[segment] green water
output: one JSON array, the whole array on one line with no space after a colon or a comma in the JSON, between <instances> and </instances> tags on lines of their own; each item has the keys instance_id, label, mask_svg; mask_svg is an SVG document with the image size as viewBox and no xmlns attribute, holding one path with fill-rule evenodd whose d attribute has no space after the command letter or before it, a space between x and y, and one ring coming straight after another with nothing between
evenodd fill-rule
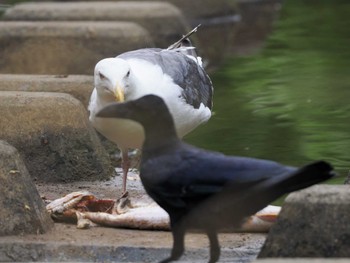
<instances>
[{"instance_id":1,"label":"green water","mask_svg":"<svg viewBox=\"0 0 350 263\"><path fill-rule=\"evenodd\" d=\"M299 166L313 160L323 159L331 162L342 177L335 179L332 183L342 183L350 168L350 0L290 0L284 2L280 16L272 33L260 53L254 56L231 59L216 73L212 77L215 89L214 98L214 115L210 121L186 137L186 141L201 147L223 152L227 154L248 156L275 160L286 164Z\"/></svg>"}]
</instances>

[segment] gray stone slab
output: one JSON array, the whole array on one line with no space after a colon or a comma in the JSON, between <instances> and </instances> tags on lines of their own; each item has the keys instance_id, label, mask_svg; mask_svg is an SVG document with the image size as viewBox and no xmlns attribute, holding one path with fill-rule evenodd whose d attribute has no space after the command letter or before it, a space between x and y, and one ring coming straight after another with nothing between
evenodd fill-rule
<instances>
[{"instance_id":1,"label":"gray stone slab","mask_svg":"<svg viewBox=\"0 0 350 263\"><path fill-rule=\"evenodd\" d=\"M267 239L259 256L260 258L273 257L350 257L350 188L345 185L316 185L305 190L293 193L287 197L277 221L270 231Z\"/></svg>"},{"instance_id":2,"label":"gray stone slab","mask_svg":"<svg viewBox=\"0 0 350 263\"><path fill-rule=\"evenodd\" d=\"M83 22L73 21L67 22L63 21L19 22L5 21L0 23L0 73L37 74L85 74L92 75L96 63L100 60L107 57L113 57L123 52L148 46L152 46L153 42L147 30L136 24L131 22L107 22L97 21Z\"/></svg>"},{"instance_id":3,"label":"gray stone slab","mask_svg":"<svg viewBox=\"0 0 350 263\"><path fill-rule=\"evenodd\" d=\"M0 74L0 91L14 91L47 92L51 92L68 93L82 102L85 109L87 109L92 91L94 87L93 76L81 75L44 75L22 74ZM119 166L122 158L117 158L116 154L119 155L119 149L115 143L111 142L101 135L98 134L101 143L111 157L110 159L113 166ZM134 162L131 162L131 167L135 167Z\"/></svg>"},{"instance_id":4,"label":"gray stone slab","mask_svg":"<svg viewBox=\"0 0 350 263\"><path fill-rule=\"evenodd\" d=\"M350 171L344 182L344 184L345 184L349 185L350 183Z\"/></svg>"},{"instance_id":5,"label":"gray stone slab","mask_svg":"<svg viewBox=\"0 0 350 263\"><path fill-rule=\"evenodd\" d=\"M282 5L282 0L237 0L238 11L241 17L241 21L237 24L237 29L234 41L232 42L231 51L234 55L251 55L259 51L263 45L266 39L273 30L273 26L279 15Z\"/></svg>"},{"instance_id":6,"label":"gray stone slab","mask_svg":"<svg viewBox=\"0 0 350 263\"><path fill-rule=\"evenodd\" d=\"M183 13L191 27L197 26L198 24L202 25L196 34L191 37L191 38L197 46L199 55L202 56L207 65L207 69L211 70L219 65L224 60L235 40L235 34L240 17L237 6L237 1L227 0L163 0L163 2L168 2L179 8ZM131 3L134 0L130 0Z\"/></svg>"},{"instance_id":7,"label":"gray stone slab","mask_svg":"<svg viewBox=\"0 0 350 263\"><path fill-rule=\"evenodd\" d=\"M86 110L80 102L69 94L57 93L33 92L10 92L2 91L0 94L0 138L6 140L18 149L22 156L29 172L33 178L45 181L56 181L95 180L108 179L112 174L112 168L109 157L99 141L96 133L89 123Z\"/></svg>"},{"instance_id":8,"label":"gray stone slab","mask_svg":"<svg viewBox=\"0 0 350 263\"><path fill-rule=\"evenodd\" d=\"M24 3L18 4L7 10L3 17L6 20L57 21L129 21L137 23L147 29L151 34L155 42L156 46L164 48L176 41L189 29L180 10L173 5L167 2L151 1L140 2L136 1L126 2L122 1L118 2L109 1L101 3L100 0L95 2L64 2L54 3L56 2ZM150 47L146 45L143 47Z\"/></svg>"},{"instance_id":9,"label":"gray stone slab","mask_svg":"<svg viewBox=\"0 0 350 263\"><path fill-rule=\"evenodd\" d=\"M0 222L0 236L9 235L37 234L46 232L53 227L53 222L48 214L36 188L17 150L6 142L1 140L0 141L0 209L1 213Z\"/></svg>"},{"instance_id":10,"label":"gray stone slab","mask_svg":"<svg viewBox=\"0 0 350 263\"><path fill-rule=\"evenodd\" d=\"M302 258L293 258L289 259L283 258L274 258L270 259L259 259L253 262L258 263L346 263L350 262L350 259L348 258Z\"/></svg>"},{"instance_id":11,"label":"gray stone slab","mask_svg":"<svg viewBox=\"0 0 350 263\"><path fill-rule=\"evenodd\" d=\"M22 74L0 74L0 91L19 91L42 92L51 92L68 93L82 102L85 109L87 109L92 91L94 86L93 80L93 76L81 75L44 75ZM111 156L112 166L120 165L120 162L114 156L118 150L116 144L110 142L101 135L99 137L103 146Z\"/></svg>"},{"instance_id":12,"label":"gray stone slab","mask_svg":"<svg viewBox=\"0 0 350 263\"><path fill-rule=\"evenodd\" d=\"M89 103L90 96L94 86L93 76L83 75L43 75L21 74L0 74L0 91L20 91L43 92L54 92L67 93L71 95L81 101L86 109Z\"/></svg>"},{"instance_id":13,"label":"gray stone slab","mask_svg":"<svg viewBox=\"0 0 350 263\"><path fill-rule=\"evenodd\" d=\"M200 18L205 18L221 17L231 15L236 9L237 4L236 1L228 0L190 0L192 1L184 0L157 0L160 2L167 2L179 8L189 20ZM149 2L149 0L116 0L122 2Z\"/></svg>"}]
</instances>

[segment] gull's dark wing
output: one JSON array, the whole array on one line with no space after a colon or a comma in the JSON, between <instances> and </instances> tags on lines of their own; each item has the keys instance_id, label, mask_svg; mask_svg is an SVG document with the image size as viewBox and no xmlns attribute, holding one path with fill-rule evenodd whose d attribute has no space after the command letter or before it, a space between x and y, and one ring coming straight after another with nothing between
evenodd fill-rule
<instances>
[{"instance_id":1,"label":"gull's dark wing","mask_svg":"<svg viewBox=\"0 0 350 263\"><path fill-rule=\"evenodd\" d=\"M211 80L205 71L195 60L184 54L175 50L171 50L151 48L141 49L124 53L117 57L128 60L129 59L141 59L160 67L165 74L172 78L174 82L182 88L182 96L185 101L196 109L200 107L201 103L205 106L211 109L212 105L213 88Z\"/></svg>"}]
</instances>

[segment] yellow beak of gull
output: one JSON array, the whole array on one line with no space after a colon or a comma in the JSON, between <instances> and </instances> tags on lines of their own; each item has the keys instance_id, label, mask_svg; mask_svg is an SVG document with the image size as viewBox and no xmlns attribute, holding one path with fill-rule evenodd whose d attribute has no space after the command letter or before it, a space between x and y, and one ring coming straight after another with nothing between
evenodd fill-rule
<instances>
[{"instance_id":1,"label":"yellow beak of gull","mask_svg":"<svg viewBox=\"0 0 350 263\"><path fill-rule=\"evenodd\" d=\"M124 97L124 93L122 89L118 84L115 89L114 96L115 94L115 100L118 102L124 102L125 98Z\"/></svg>"}]
</instances>

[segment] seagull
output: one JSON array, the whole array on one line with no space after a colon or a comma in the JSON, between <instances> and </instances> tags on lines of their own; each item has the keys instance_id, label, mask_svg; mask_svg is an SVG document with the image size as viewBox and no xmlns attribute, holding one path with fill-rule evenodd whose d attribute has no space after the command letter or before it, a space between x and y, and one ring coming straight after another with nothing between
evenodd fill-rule
<instances>
[{"instance_id":1,"label":"seagull","mask_svg":"<svg viewBox=\"0 0 350 263\"><path fill-rule=\"evenodd\" d=\"M178 41L166 49L152 48L140 49L124 53L114 58L106 58L96 63L94 74L94 83L95 87L91 95L89 106L90 115L89 119L94 127L109 140L117 144L122 154L123 184L123 195L126 191L127 174L129 169L128 149L141 149L144 139L144 133L141 125L129 120L96 118L96 113L110 103L134 100L148 94L153 94L163 98L169 109L175 122L176 134L181 138L203 123L207 122L211 116L213 89L212 82L203 67L201 58L197 56L194 48L188 38L199 27L196 27ZM153 122L159 122L156 116Z\"/></svg>"},{"instance_id":2,"label":"seagull","mask_svg":"<svg viewBox=\"0 0 350 263\"><path fill-rule=\"evenodd\" d=\"M171 256L160 262L169 262L179 259L185 250L184 237L187 230L198 229L207 234L210 246L210 262L216 262L220 255L220 248L217 233L225 225L236 226L241 224L243 219L255 213L276 199L284 194L304 188L331 178L334 174L332 166L324 161L318 161L307 165L299 169L283 165L273 161L243 157L227 156L217 152L207 151L182 142L177 135L172 115L163 99L154 95L147 95L136 100L118 104L114 103L101 110L96 116L103 118L120 118L133 120L141 124L145 131L145 138L140 168L140 177L147 194L169 214L173 241ZM155 117L158 121L154 122Z\"/></svg>"}]
</instances>

